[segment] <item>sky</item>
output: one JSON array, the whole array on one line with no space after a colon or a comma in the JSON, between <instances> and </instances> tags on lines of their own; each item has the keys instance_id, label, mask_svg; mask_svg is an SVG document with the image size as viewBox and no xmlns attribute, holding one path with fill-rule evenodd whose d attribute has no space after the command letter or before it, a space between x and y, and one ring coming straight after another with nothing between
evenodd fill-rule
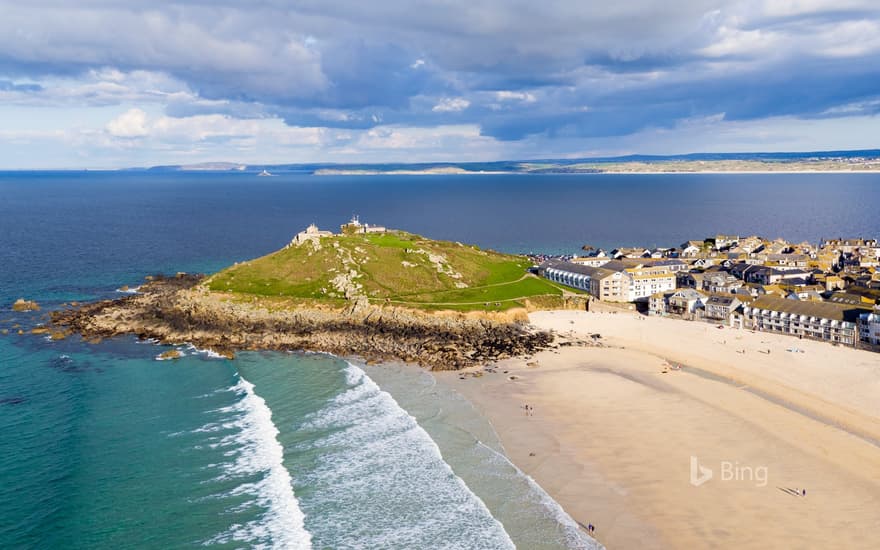
<instances>
[{"instance_id":1,"label":"sky","mask_svg":"<svg viewBox=\"0 0 880 550\"><path fill-rule=\"evenodd\" d=\"M329 0L195 0L168 2L153 0L0 0L0 168L108 168L222 161L253 163L476 161L707 152L802 151L880 148L880 3L876 0Z\"/></svg>"}]
</instances>

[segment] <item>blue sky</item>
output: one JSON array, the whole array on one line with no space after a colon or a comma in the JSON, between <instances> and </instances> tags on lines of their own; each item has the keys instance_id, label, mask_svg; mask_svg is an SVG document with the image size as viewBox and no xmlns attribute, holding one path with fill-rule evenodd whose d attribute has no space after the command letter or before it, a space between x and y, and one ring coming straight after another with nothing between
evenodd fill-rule
<instances>
[{"instance_id":1,"label":"blue sky","mask_svg":"<svg viewBox=\"0 0 880 550\"><path fill-rule=\"evenodd\" d=\"M226 160L247 163L445 161L713 152L880 148L880 3L875 0L541 0L311 0L191 1L103 0L0 2L0 168L103 168Z\"/></svg>"}]
</instances>

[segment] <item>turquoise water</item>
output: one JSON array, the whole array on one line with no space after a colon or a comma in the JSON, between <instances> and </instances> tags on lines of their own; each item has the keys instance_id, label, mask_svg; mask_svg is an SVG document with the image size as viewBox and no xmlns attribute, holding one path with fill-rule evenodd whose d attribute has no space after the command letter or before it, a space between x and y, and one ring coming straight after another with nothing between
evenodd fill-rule
<instances>
[{"instance_id":1,"label":"turquoise water","mask_svg":"<svg viewBox=\"0 0 880 550\"><path fill-rule=\"evenodd\" d=\"M155 350L149 345L107 345L96 353L68 341L55 344L30 342L20 347L0 339L0 355L4 360L2 387L7 400L13 387L20 402L4 407L2 419L2 453L3 491L0 507L3 529L0 535L4 547L38 547L109 548L137 544L157 548L200 542L225 527L236 515L226 517L237 498L222 496L237 484L233 481L210 481L217 476L203 466L224 460L222 452L205 448L205 435L196 431L205 420L206 412L232 405L237 399L230 393L214 393L216 388L233 385L235 376L229 368L193 357L173 364L154 361ZM27 363L26 380L10 380L10 363ZM181 376L181 368L189 369L188 376Z\"/></svg>"},{"instance_id":2,"label":"turquoise water","mask_svg":"<svg viewBox=\"0 0 880 550\"><path fill-rule=\"evenodd\" d=\"M0 174L0 548L509 548L591 547L591 542L541 489L508 462L492 430L463 399L435 387L431 377L414 369L358 367L326 355L242 353L231 362L182 346L184 359L156 361L163 348L126 337L89 345L75 337L56 342L28 332L64 301L118 297L117 286L139 284L144 275L161 271L211 271L279 248L311 221L330 228L357 212L367 221L508 251L576 251L581 244L669 244L715 232L752 232L814 240L829 235L880 235L880 187L877 175L839 176L548 177L324 178L293 176L254 179L235 174L34 174ZM13 313L10 306L18 296L39 301L42 312ZM622 223L620 204L635 204L627 218L639 223ZM670 216L670 208L684 209L688 216Z\"/></svg>"},{"instance_id":3,"label":"turquoise water","mask_svg":"<svg viewBox=\"0 0 880 550\"><path fill-rule=\"evenodd\" d=\"M0 355L8 361L28 362L32 370L27 386L34 390L17 396L14 404L5 390L13 385L4 376L2 462L4 492L0 501L3 548L175 548L205 545L222 548L523 548L526 533L512 525L512 536L477 492L497 500L500 495L526 501L542 497L526 484L512 491L507 485L521 476L499 458L495 463L455 464L480 445L472 440L468 450L443 435L451 461L469 477L480 471L475 491L454 471L434 440L392 396L381 390L362 369L340 359L319 354L241 353L233 362L180 345L184 358L175 361L156 361L155 356L164 348L124 339L91 347L74 341L28 343L9 347L8 340L0 340ZM539 525L546 530L543 547L589 547L587 538L558 532L559 519L533 505L535 516L551 518Z\"/></svg>"}]
</instances>

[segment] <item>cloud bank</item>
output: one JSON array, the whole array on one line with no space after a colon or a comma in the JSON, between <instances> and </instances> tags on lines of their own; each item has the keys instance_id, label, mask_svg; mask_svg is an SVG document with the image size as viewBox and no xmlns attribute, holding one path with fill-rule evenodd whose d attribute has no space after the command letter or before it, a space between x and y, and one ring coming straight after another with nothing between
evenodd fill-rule
<instances>
[{"instance_id":1,"label":"cloud bank","mask_svg":"<svg viewBox=\"0 0 880 550\"><path fill-rule=\"evenodd\" d=\"M363 2L351 0L256 0L245 5L227 0L166 2L85 0L74 3L50 0L23 3L0 0L0 117L5 120L0 137L8 154L0 153L0 167L54 146L70 164L160 162L180 158L284 162L320 160L416 160L558 156L699 150L825 149L878 146L869 136L880 128L880 6L874 0L631 0L615 3L567 0L472 0ZM744 128L763 129L749 137Z\"/></svg>"}]
</instances>

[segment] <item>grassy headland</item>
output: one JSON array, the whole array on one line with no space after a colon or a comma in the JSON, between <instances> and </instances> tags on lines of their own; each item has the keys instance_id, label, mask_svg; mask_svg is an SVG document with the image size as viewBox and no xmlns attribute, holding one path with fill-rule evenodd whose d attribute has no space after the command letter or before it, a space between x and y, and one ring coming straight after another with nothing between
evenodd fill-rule
<instances>
[{"instance_id":1,"label":"grassy headland","mask_svg":"<svg viewBox=\"0 0 880 550\"><path fill-rule=\"evenodd\" d=\"M531 329L525 322L527 310L558 308L571 301L562 288L528 273L529 260L458 243L436 241L400 231L320 236L315 231L298 235L293 244L267 256L235 265L210 277L182 274L172 277L155 277L140 287L138 293L53 313L53 323L93 340L133 333L171 346L186 342L230 356L239 350L311 350L375 360L411 361L433 369L455 369L515 356L529 355L552 344L552 334Z\"/></svg>"},{"instance_id":2,"label":"grassy headland","mask_svg":"<svg viewBox=\"0 0 880 550\"><path fill-rule=\"evenodd\" d=\"M212 276L204 283L212 292L228 294L243 298L269 298L280 305L325 304L331 306L341 306L348 302L365 299L376 305L384 304L427 310L498 311L527 306L529 301L535 305L550 306L561 304L563 290L552 282L527 273L530 262L527 258L499 253L460 243L433 240L401 231L378 234L340 235L307 241L299 245L292 245L263 257L235 265Z\"/></svg>"}]
</instances>

